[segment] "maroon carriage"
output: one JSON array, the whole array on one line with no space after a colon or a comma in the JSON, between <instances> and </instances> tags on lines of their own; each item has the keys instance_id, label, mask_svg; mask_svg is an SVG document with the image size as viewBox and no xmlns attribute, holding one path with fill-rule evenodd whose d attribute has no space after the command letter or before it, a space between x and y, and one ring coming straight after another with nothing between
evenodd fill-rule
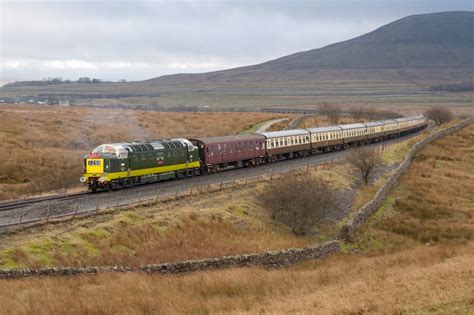
<instances>
[{"instance_id":1,"label":"maroon carriage","mask_svg":"<svg viewBox=\"0 0 474 315\"><path fill-rule=\"evenodd\" d=\"M198 147L202 166L206 172L216 171L228 168L256 165L260 164L264 160L265 154L265 137L260 135L240 135L238 136L230 136L190 139L191 142Z\"/></svg>"}]
</instances>

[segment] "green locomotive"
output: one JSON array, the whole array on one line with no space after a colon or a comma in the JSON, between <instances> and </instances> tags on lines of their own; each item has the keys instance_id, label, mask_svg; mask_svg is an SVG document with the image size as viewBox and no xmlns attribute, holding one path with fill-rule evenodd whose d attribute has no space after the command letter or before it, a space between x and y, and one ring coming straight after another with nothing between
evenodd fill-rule
<instances>
[{"instance_id":1,"label":"green locomotive","mask_svg":"<svg viewBox=\"0 0 474 315\"><path fill-rule=\"evenodd\" d=\"M109 190L127 185L132 186L139 183L151 182L174 178L193 176L199 173L200 165L198 148L186 139L170 139L164 140L107 144L100 145L89 154L84 157L84 175L81 179L82 182L88 185L89 190L94 192L100 189L105 189Z\"/></svg>"}]
</instances>

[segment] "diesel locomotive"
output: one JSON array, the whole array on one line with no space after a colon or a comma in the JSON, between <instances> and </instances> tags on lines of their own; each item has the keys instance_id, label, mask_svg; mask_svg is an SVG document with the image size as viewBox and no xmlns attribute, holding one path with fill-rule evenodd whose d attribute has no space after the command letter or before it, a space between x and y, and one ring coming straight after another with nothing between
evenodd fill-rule
<instances>
[{"instance_id":1,"label":"diesel locomotive","mask_svg":"<svg viewBox=\"0 0 474 315\"><path fill-rule=\"evenodd\" d=\"M94 192L105 189L110 190L126 186L133 186L137 184L198 175L234 168L253 166L298 157L302 157L319 153L343 149L347 147L381 141L421 130L427 126L427 119L423 116L418 115L396 119L314 128L287 130L283 131L255 133L250 135L242 135L189 139L169 139L152 141L105 144L99 146L84 157L84 175L80 180L87 185L89 190Z\"/></svg>"}]
</instances>

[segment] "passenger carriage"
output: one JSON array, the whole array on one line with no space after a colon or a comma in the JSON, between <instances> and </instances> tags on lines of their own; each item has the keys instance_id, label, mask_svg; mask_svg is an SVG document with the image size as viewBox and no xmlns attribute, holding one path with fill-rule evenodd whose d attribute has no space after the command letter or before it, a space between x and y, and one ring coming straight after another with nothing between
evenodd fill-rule
<instances>
[{"instance_id":1,"label":"passenger carriage","mask_svg":"<svg viewBox=\"0 0 474 315\"><path fill-rule=\"evenodd\" d=\"M395 119L398 123L398 132L402 134L404 134L404 133L412 128L413 117L406 117L402 118L399 118Z\"/></svg>"},{"instance_id":2,"label":"passenger carriage","mask_svg":"<svg viewBox=\"0 0 474 315\"><path fill-rule=\"evenodd\" d=\"M398 136L398 121L396 120L385 120L381 122L385 123L384 124L384 134L385 138L391 138L396 136L397 134Z\"/></svg>"},{"instance_id":3,"label":"passenger carriage","mask_svg":"<svg viewBox=\"0 0 474 315\"><path fill-rule=\"evenodd\" d=\"M372 122L363 123L366 127L367 141L378 141L383 140L384 136L384 128L385 126L384 122L380 121L376 121Z\"/></svg>"},{"instance_id":4,"label":"passenger carriage","mask_svg":"<svg viewBox=\"0 0 474 315\"><path fill-rule=\"evenodd\" d=\"M367 140L367 129L365 125L361 123L354 123L356 124L351 124L341 125L337 126L342 129L343 140L345 145L352 145L361 143L365 143Z\"/></svg>"},{"instance_id":5,"label":"passenger carriage","mask_svg":"<svg viewBox=\"0 0 474 315\"><path fill-rule=\"evenodd\" d=\"M342 148L343 144L343 129L338 126L328 126L330 127L306 128L311 134L311 149L313 153L322 152L338 149Z\"/></svg>"},{"instance_id":6,"label":"passenger carriage","mask_svg":"<svg viewBox=\"0 0 474 315\"><path fill-rule=\"evenodd\" d=\"M240 167L254 165L258 165L265 159L265 136L255 134L253 135L228 136L192 139L189 140L199 148L200 159L202 163L203 170L206 172L211 172L233 167Z\"/></svg>"},{"instance_id":7,"label":"passenger carriage","mask_svg":"<svg viewBox=\"0 0 474 315\"><path fill-rule=\"evenodd\" d=\"M311 148L310 132L305 129L293 129L295 130L290 130L271 132L256 133L265 137L265 142L267 157L269 161L273 161L285 158L290 158L307 155Z\"/></svg>"}]
</instances>

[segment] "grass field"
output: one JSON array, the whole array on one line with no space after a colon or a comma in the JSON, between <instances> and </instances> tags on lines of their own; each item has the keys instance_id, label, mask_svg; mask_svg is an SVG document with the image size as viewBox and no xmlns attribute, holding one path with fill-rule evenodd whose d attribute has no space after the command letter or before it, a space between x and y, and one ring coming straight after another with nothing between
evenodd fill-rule
<instances>
[{"instance_id":1,"label":"grass field","mask_svg":"<svg viewBox=\"0 0 474 315\"><path fill-rule=\"evenodd\" d=\"M82 170L82 157L98 145L104 143L179 137L213 136L235 134L247 129L260 122L281 116L277 114L261 113L228 113L224 112L196 113L151 112L147 111L56 107L49 106L3 105L0 109L1 122L0 127L0 181L0 200L11 199L26 195L35 194L78 186Z\"/></svg>"},{"instance_id":2,"label":"grass field","mask_svg":"<svg viewBox=\"0 0 474 315\"><path fill-rule=\"evenodd\" d=\"M225 80L214 74L209 74L196 80L197 77L178 76L156 81L118 83L53 85L40 87L20 87L0 88L0 97L7 97L47 95L55 95L60 99L73 99L74 104L90 106L109 106L113 105L132 106L160 106L164 108L179 106L196 106L216 109L257 108L272 106L294 107L299 106L314 106L326 102L347 106L356 105L368 105L378 107L386 107L399 112L421 112L433 105L449 106L457 113L474 114L472 103L472 92L458 93L437 93L428 91L431 85L469 81L472 75L469 71L419 70L400 71L392 70L372 70L364 71L346 70L291 71L284 74L261 72L236 77L231 75ZM120 93L120 98L112 96Z\"/></svg>"},{"instance_id":3,"label":"grass field","mask_svg":"<svg viewBox=\"0 0 474 315\"><path fill-rule=\"evenodd\" d=\"M36 314L59 313L125 313L129 314L186 312L191 313L289 313L358 314L362 313L385 314L418 313L469 314L474 306L473 292L474 230L474 171L471 166L474 159L474 124L457 133L446 137L427 146L416 158L406 174L402 176L400 185L357 237L357 243L344 245L344 253L325 260L302 263L289 268L274 270L250 268L198 273L176 277L172 276L129 274L109 274L68 278L43 278L0 281L0 309L2 313ZM239 196L229 196L234 200Z\"/></svg>"}]
</instances>

